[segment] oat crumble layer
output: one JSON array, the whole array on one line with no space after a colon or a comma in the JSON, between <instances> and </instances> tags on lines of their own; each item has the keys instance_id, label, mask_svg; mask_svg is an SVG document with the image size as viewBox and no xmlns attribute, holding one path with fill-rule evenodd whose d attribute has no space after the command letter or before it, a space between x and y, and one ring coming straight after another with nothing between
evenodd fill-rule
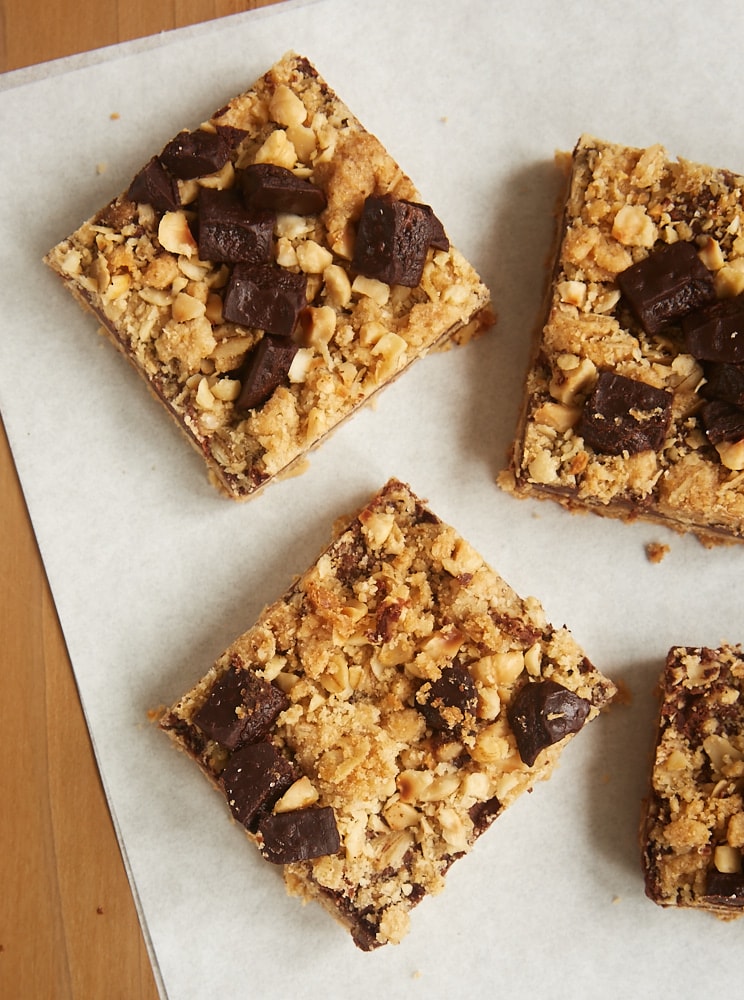
<instances>
[{"instance_id":1,"label":"oat crumble layer","mask_svg":"<svg viewBox=\"0 0 744 1000\"><path fill-rule=\"evenodd\" d=\"M366 130L305 58L290 52L244 93L236 97L190 134L219 133L232 145L229 159L219 170L177 181L178 206L163 212L147 202L131 200L130 187L49 252L45 259L82 306L96 314L105 332L133 365L206 461L211 481L228 497L247 499L276 476L301 470L304 457L346 418L430 350L467 340L490 325L489 293L472 267L455 248L430 247L418 286L392 285L355 273L352 263L357 223L369 194L417 201L416 188L377 139ZM226 191L234 187L237 173L253 163L283 167L323 191L328 203L317 215L277 214L272 241L272 263L307 278L307 303L293 336L299 348L287 378L261 406L240 409L241 371L265 331L225 320L222 307L231 264L198 259L196 208L201 190Z\"/></svg>"},{"instance_id":2,"label":"oat crumble layer","mask_svg":"<svg viewBox=\"0 0 744 1000\"><path fill-rule=\"evenodd\" d=\"M676 647L670 650L660 684L660 719L649 793L644 805L641 840L643 867L647 896L660 905L699 908L727 920L744 913L744 877L741 872L744 846L744 709L741 696L744 689L744 653L740 646L723 645L719 648Z\"/></svg>"},{"instance_id":3,"label":"oat crumble layer","mask_svg":"<svg viewBox=\"0 0 744 1000\"><path fill-rule=\"evenodd\" d=\"M551 499L572 511L590 511L627 520L641 518L697 535L706 545L744 538L744 438L711 444L701 420L707 375L701 362L687 350L677 322L654 334L646 333L620 291L617 279L630 267L674 243L690 243L710 277L717 300L730 300L744 292L744 178L725 170L670 157L661 145L632 149L584 135L578 142L571 159L567 191L557 235L557 251L549 284L547 306L526 377L522 409L508 468L498 477L500 485L517 496ZM607 455L588 444L581 433L582 414L599 379L610 372L669 394L672 415L659 446Z\"/></svg>"},{"instance_id":4,"label":"oat crumble layer","mask_svg":"<svg viewBox=\"0 0 744 1000\"><path fill-rule=\"evenodd\" d=\"M225 776L240 749L240 740L261 742L263 752L277 751L276 764L295 768L282 787L278 806L270 797L245 825L249 839L265 849L260 816L292 805L333 812L340 842L333 853L284 865L284 878L290 894L322 903L350 932L363 951L400 941L408 931L410 910L425 896L441 891L450 864L470 851L478 837L523 793L550 776L566 743L614 697L616 687L593 666L567 629L550 626L537 599L522 599L453 528L440 520L406 485L393 479L357 515L336 526L334 539L317 561L232 644L194 687L160 716L160 725L239 811L244 805L226 790ZM199 725L215 711L228 677L238 677L245 688L264 685L264 695L247 697L220 720L219 743ZM258 732L251 721L262 714L257 704L285 698L278 715Z\"/></svg>"}]
</instances>

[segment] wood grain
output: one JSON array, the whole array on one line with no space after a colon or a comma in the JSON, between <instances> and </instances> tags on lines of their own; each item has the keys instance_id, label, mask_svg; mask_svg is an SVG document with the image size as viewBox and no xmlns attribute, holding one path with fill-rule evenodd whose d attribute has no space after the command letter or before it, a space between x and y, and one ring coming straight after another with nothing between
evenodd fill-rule
<instances>
[{"instance_id":1,"label":"wood grain","mask_svg":"<svg viewBox=\"0 0 744 1000\"><path fill-rule=\"evenodd\" d=\"M0 713L4 758L0 779L0 997L21 1000L156 1000L158 993L102 788L63 638L4 430L0 423L0 636L3 680ZM105 3L95 0L1 0L0 5L0 72L261 6L277 0L157 0L125 0Z\"/></svg>"}]
</instances>

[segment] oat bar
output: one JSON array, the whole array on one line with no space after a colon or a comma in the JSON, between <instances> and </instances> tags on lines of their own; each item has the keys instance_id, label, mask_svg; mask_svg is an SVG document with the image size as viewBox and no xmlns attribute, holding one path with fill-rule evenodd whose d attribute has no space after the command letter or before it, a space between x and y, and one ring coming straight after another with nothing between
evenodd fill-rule
<instances>
[{"instance_id":1,"label":"oat bar","mask_svg":"<svg viewBox=\"0 0 744 1000\"><path fill-rule=\"evenodd\" d=\"M500 477L500 484L520 497L551 498L572 511L588 510L624 519L646 518L681 532L692 532L707 544L744 538L744 324L744 179L728 171L670 158L660 145L636 150L583 136L574 150L544 322L537 338L526 381L522 411L508 469Z\"/></svg>"},{"instance_id":2,"label":"oat bar","mask_svg":"<svg viewBox=\"0 0 744 1000\"><path fill-rule=\"evenodd\" d=\"M616 689L590 662L565 628L552 628L535 598L521 599L451 527L441 521L403 483L392 480L339 530L319 559L228 648L202 680L161 716L160 724L225 796L230 811L269 862L281 863L289 893L321 902L348 930L363 951L401 940L409 928L409 911L426 895L441 891L449 868L517 797L550 774L566 742L610 701Z\"/></svg>"},{"instance_id":3,"label":"oat bar","mask_svg":"<svg viewBox=\"0 0 744 1000\"><path fill-rule=\"evenodd\" d=\"M215 486L234 499L246 499L279 474L300 470L303 458L335 427L429 350L468 339L490 323L489 294L473 269L451 244L441 223L379 141L365 130L304 57L288 54L244 93L193 130L182 130L136 174L128 188L44 258L80 303L91 311L203 456Z\"/></svg>"},{"instance_id":4,"label":"oat bar","mask_svg":"<svg viewBox=\"0 0 744 1000\"><path fill-rule=\"evenodd\" d=\"M717 649L676 647L669 652L660 685L661 702L660 721L649 795L646 801L642 827L642 856L647 896L660 905L699 908L728 920L744 914L744 875L741 870L744 847L744 706L744 652L740 646L724 645Z\"/></svg>"}]
</instances>

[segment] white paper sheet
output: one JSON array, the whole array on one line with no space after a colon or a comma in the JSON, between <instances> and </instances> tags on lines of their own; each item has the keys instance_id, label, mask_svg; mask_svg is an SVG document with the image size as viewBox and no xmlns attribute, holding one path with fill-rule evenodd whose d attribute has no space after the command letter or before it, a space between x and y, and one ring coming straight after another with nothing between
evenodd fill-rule
<instances>
[{"instance_id":1,"label":"white paper sheet","mask_svg":"<svg viewBox=\"0 0 744 1000\"><path fill-rule=\"evenodd\" d=\"M571 516L550 505L516 501L493 484L513 431L530 332L538 315L557 181L551 158L585 131L628 144L664 143L672 153L744 171L737 109L744 82L738 43L744 29L742 5L652 2L495 4L484 0L377 0L367 3L321 0L283 5L7 76L0 81L2 134L0 403L69 649L100 767L164 994L171 998L398 997L649 997L663 990L682 998L741 993L740 927L699 914L661 911L643 897L636 829L653 738L654 684L669 645L744 641L739 548L712 550L655 528ZM147 722L147 709L175 700L318 553L337 514L356 507L393 474L404 479L465 535L520 593L539 596L554 624L568 624L593 661L631 691L632 703L617 706L571 744L555 777L501 818L469 857L453 866L444 895L421 903L405 943L365 956L321 910L286 897L278 874L258 857L200 774ZM290 47L305 54L405 168L492 290L500 324L487 338L460 351L426 359L325 445L303 477L278 484L246 506L221 500L206 481L202 466L138 380L39 261L45 251L126 185L137 168L179 128L195 124L249 84ZM645 560L644 543L665 540L672 550L659 566Z\"/></svg>"}]
</instances>

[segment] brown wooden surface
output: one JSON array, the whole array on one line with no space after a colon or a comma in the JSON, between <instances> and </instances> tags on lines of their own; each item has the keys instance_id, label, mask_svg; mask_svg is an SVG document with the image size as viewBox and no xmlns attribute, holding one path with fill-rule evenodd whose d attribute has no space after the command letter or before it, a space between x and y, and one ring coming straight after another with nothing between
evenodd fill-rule
<instances>
[{"instance_id":1,"label":"brown wooden surface","mask_svg":"<svg viewBox=\"0 0 744 1000\"><path fill-rule=\"evenodd\" d=\"M9 1000L156 1000L158 995L125 872L98 775L73 676L4 431L0 425L0 661L2 672L0 707L3 759L0 769L0 996ZM75 0L0 0L0 72L260 6L276 0Z\"/></svg>"}]
</instances>

